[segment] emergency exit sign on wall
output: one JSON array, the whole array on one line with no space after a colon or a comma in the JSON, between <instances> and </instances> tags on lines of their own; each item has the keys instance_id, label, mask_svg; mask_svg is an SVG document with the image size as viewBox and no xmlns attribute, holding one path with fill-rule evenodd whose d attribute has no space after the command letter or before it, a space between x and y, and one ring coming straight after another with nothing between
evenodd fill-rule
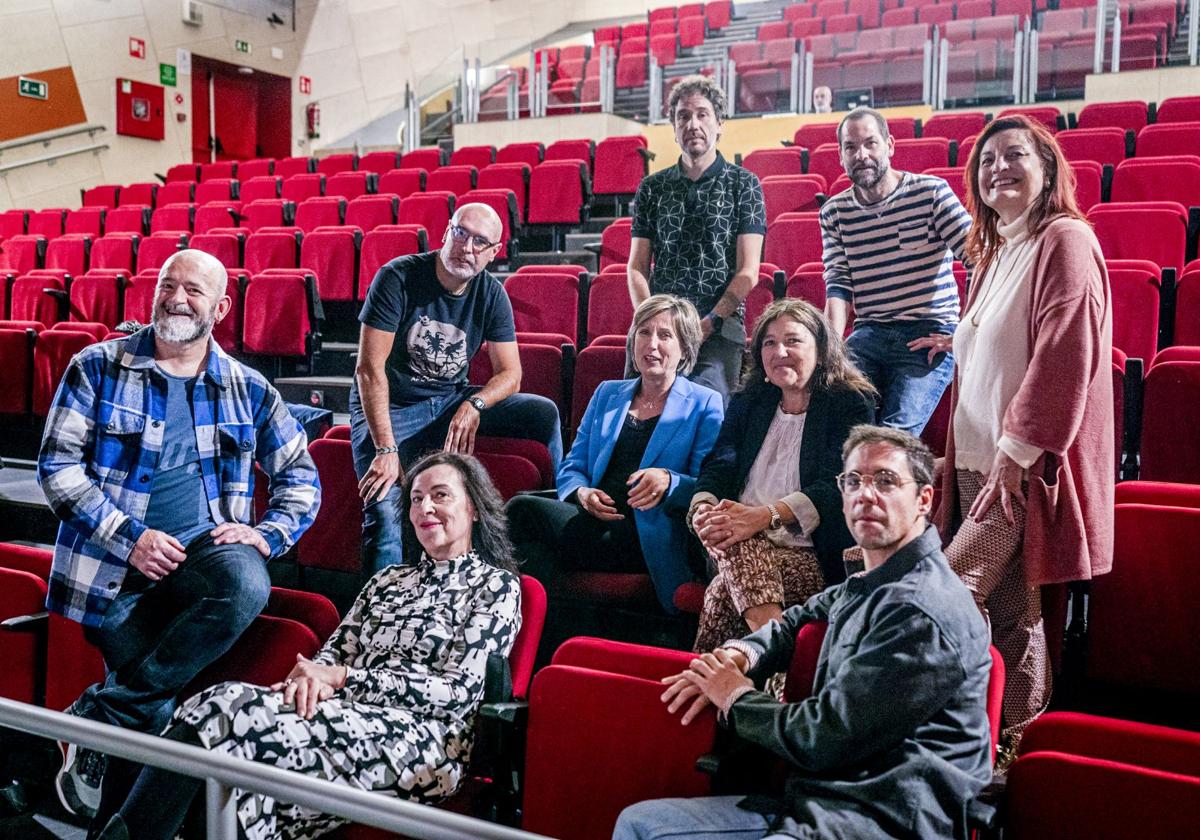
<instances>
[{"instance_id":1,"label":"emergency exit sign on wall","mask_svg":"<svg viewBox=\"0 0 1200 840\"><path fill-rule=\"evenodd\" d=\"M243 40L235 40L234 45L237 52L248 54L252 53L252 46L250 42Z\"/></svg>"},{"instance_id":2,"label":"emergency exit sign on wall","mask_svg":"<svg viewBox=\"0 0 1200 840\"><path fill-rule=\"evenodd\" d=\"M48 83L44 81L34 79L21 76L19 79L19 96L43 100L48 100Z\"/></svg>"}]
</instances>

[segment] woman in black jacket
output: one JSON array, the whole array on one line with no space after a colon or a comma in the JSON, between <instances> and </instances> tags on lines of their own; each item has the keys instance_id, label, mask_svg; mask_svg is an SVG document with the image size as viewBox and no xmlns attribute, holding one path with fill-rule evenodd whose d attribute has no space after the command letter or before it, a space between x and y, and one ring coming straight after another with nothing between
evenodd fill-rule
<instances>
[{"instance_id":1,"label":"woman in black jacket","mask_svg":"<svg viewBox=\"0 0 1200 840\"><path fill-rule=\"evenodd\" d=\"M834 480L842 465L841 447L853 425L872 422L874 389L846 356L843 342L818 310L798 298L771 303L756 322L752 343L752 364L741 389L732 399L716 444L702 467L687 519L719 571L706 592L695 649L704 652L782 616L782 610L845 578L841 552L853 543L842 516L840 495Z\"/></svg>"}]
</instances>

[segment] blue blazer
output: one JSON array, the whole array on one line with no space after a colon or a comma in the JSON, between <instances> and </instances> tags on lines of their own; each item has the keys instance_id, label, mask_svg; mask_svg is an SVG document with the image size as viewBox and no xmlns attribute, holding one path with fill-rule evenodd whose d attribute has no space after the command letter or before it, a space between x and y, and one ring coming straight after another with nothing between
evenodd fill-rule
<instances>
[{"instance_id":1,"label":"blue blazer","mask_svg":"<svg viewBox=\"0 0 1200 840\"><path fill-rule=\"evenodd\" d=\"M676 587L693 579L687 561L688 534L682 518L690 502L702 462L716 443L724 415L724 400L716 391L677 376L639 467L665 469L672 475L666 496L660 504L646 511L634 511L640 543L659 602L668 613L677 613L672 601ZM556 489L560 500L566 500L583 487L597 487L605 472L641 379L604 381L600 385L590 401L570 451L559 466Z\"/></svg>"}]
</instances>

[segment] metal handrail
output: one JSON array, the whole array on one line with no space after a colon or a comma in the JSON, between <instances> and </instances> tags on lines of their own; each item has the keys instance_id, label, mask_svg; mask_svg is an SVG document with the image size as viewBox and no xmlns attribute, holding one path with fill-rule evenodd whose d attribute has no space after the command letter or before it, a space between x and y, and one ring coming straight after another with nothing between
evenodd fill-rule
<instances>
[{"instance_id":1,"label":"metal handrail","mask_svg":"<svg viewBox=\"0 0 1200 840\"><path fill-rule=\"evenodd\" d=\"M65 157L88 152L97 152L109 148L108 143L98 143L82 147L70 149L33 158L26 159L12 163L0 165L0 175L24 167L53 161Z\"/></svg>"},{"instance_id":2,"label":"metal handrail","mask_svg":"<svg viewBox=\"0 0 1200 840\"><path fill-rule=\"evenodd\" d=\"M256 792L288 802L422 840L461 838L465 840L528 840L542 836L420 804L344 786L293 771L257 763L151 735L136 732L6 699L0 699L0 725L41 737L63 740L134 762L160 767L188 776L207 779L206 790L209 840L235 840L237 833L232 788Z\"/></svg>"},{"instance_id":3,"label":"metal handrail","mask_svg":"<svg viewBox=\"0 0 1200 840\"><path fill-rule=\"evenodd\" d=\"M91 134L107 130L106 126L99 124L85 124L27 136L16 140L0 143L0 154L9 150L40 143L47 143L59 139L85 133Z\"/></svg>"}]
</instances>

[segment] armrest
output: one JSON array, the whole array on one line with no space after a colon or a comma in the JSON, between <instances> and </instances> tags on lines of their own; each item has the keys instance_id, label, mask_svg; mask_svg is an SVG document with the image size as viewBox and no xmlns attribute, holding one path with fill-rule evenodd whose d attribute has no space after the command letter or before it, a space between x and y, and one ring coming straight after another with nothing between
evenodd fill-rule
<instances>
[{"instance_id":1,"label":"armrest","mask_svg":"<svg viewBox=\"0 0 1200 840\"><path fill-rule=\"evenodd\" d=\"M471 774L478 778L490 779L492 783L485 786L483 796L483 810L490 819L509 825L518 825L523 791L523 773L525 762L525 746L529 707L525 701L483 703L480 708L476 729L477 736L471 759Z\"/></svg>"},{"instance_id":2,"label":"armrest","mask_svg":"<svg viewBox=\"0 0 1200 840\"><path fill-rule=\"evenodd\" d=\"M558 498L556 490L550 489L546 490L526 490L518 491L516 495L526 495L555 500Z\"/></svg>"},{"instance_id":3,"label":"armrest","mask_svg":"<svg viewBox=\"0 0 1200 840\"><path fill-rule=\"evenodd\" d=\"M994 778L992 782L982 790L976 798L968 803L967 810L968 827L986 838L996 836L1004 824L1004 812L1006 801L1007 777L1002 775Z\"/></svg>"},{"instance_id":4,"label":"armrest","mask_svg":"<svg viewBox=\"0 0 1200 840\"><path fill-rule=\"evenodd\" d=\"M48 627L48 610L37 613L10 617L0 622L0 629L11 632L44 633Z\"/></svg>"}]
</instances>

